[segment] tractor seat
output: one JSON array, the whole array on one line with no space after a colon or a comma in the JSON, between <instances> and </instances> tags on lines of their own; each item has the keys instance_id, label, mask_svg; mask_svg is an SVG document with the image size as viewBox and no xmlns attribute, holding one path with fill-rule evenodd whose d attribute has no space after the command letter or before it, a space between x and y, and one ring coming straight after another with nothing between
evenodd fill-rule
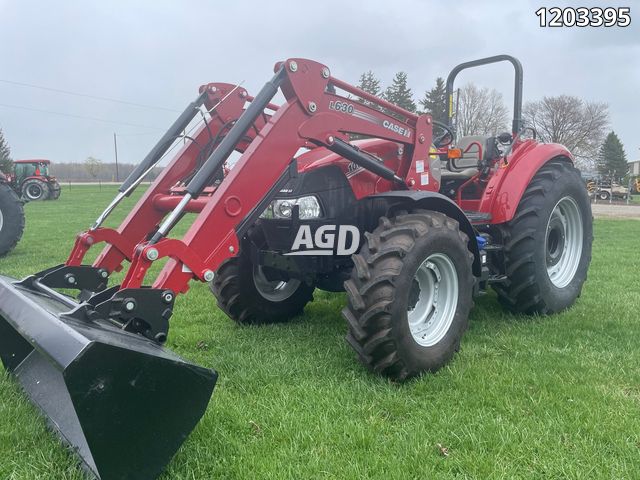
<instances>
[{"instance_id":1,"label":"tractor seat","mask_svg":"<svg viewBox=\"0 0 640 480\"><path fill-rule=\"evenodd\" d=\"M442 162L441 177L442 180L462 180L470 178L478 172L478 164L481 159L478 145L471 145L475 142L479 143L482 147L482 155L484 156L487 151L486 145L489 137L485 136L467 136L461 138L455 146L465 152L461 158L453 161Z\"/></svg>"},{"instance_id":2,"label":"tractor seat","mask_svg":"<svg viewBox=\"0 0 640 480\"><path fill-rule=\"evenodd\" d=\"M461 180L468 179L474 176L478 172L478 168L468 168L463 170L457 171L452 171L444 167L441 171L441 180Z\"/></svg>"}]
</instances>

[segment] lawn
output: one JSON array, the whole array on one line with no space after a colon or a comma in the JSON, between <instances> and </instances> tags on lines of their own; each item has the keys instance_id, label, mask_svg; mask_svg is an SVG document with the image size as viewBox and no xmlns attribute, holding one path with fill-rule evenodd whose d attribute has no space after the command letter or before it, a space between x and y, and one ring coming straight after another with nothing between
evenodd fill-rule
<instances>
[{"instance_id":1,"label":"lawn","mask_svg":"<svg viewBox=\"0 0 640 480\"><path fill-rule=\"evenodd\" d=\"M595 226L595 240L591 270L581 298L569 312L551 317L521 318L502 312L493 294L478 298L460 352L451 364L439 372L399 386L369 373L358 363L344 339L346 328L340 314L345 296L317 291L304 316L284 325L261 327L238 327L217 309L206 285L194 284L187 296L179 297L167 346L188 359L219 371L220 379L206 415L174 459L162 479L263 478L382 478L386 479L479 478L640 478L640 313L640 221L598 220ZM14 252L0 260L0 271L18 278L63 261L71 248L74 234L88 226L115 192L114 187L64 187L60 201L26 205L27 225L23 239ZM0 479L83 479L74 459L45 428L45 424L11 378L0 373ZM125 215L121 208L113 218Z\"/></svg>"}]
</instances>

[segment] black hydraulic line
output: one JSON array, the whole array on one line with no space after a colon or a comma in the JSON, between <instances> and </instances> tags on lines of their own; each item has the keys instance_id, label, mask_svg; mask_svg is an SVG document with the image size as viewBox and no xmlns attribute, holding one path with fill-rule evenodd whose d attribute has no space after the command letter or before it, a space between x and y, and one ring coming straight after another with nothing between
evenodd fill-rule
<instances>
[{"instance_id":1,"label":"black hydraulic line","mask_svg":"<svg viewBox=\"0 0 640 480\"><path fill-rule=\"evenodd\" d=\"M281 67L271 80L267 82L217 147L212 153L186 187L188 193L194 196L200 194L214 173L221 167L255 121L263 112L277 92L280 85L285 77L285 72L284 67Z\"/></svg>"},{"instance_id":2,"label":"black hydraulic line","mask_svg":"<svg viewBox=\"0 0 640 480\"><path fill-rule=\"evenodd\" d=\"M385 179L398 183L406 187L404 180L396 175L394 171L388 168L382 163L367 153L362 151L346 142L336 138L331 145L327 145L327 148L333 152L374 173Z\"/></svg>"},{"instance_id":3,"label":"black hydraulic line","mask_svg":"<svg viewBox=\"0 0 640 480\"><path fill-rule=\"evenodd\" d=\"M514 97L512 132L515 136L522 128L523 124L522 113L523 69L519 60L512 56L503 54L467 62L458 65L452 70L447 78L446 89L448 125L452 128L453 113L452 109L453 105L453 87L455 79L462 70L478 66L505 61L511 62L515 70Z\"/></svg>"},{"instance_id":4,"label":"black hydraulic line","mask_svg":"<svg viewBox=\"0 0 640 480\"><path fill-rule=\"evenodd\" d=\"M124 193L133 185L140 176L160 160L160 159L167 151L173 142L186 128L196 115L199 109L203 104L207 95L206 89L192 102L187 107L141 162L136 167L126 179L119 188L119 192Z\"/></svg>"}]
</instances>

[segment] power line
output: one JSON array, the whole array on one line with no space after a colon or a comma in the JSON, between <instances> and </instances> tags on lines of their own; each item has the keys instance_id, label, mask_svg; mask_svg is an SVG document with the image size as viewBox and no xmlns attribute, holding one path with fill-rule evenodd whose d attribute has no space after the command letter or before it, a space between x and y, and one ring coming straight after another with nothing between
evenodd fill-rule
<instances>
[{"instance_id":1,"label":"power line","mask_svg":"<svg viewBox=\"0 0 640 480\"><path fill-rule=\"evenodd\" d=\"M175 112L179 112L179 110L163 107L149 105L106 97L99 96L80 93L70 91L61 89L25 83L2 79L0 79L0 82L8 84L44 90L69 95L97 100L117 103L136 107L160 110Z\"/></svg>"},{"instance_id":2,"label":"power line","mask_svg":"<svg viewBox=\"0 0 640 480\"><path fill-rule=\"evenodd\" d=\"M79 119L83 119L112 124L141 128L157 130L162 130L161 128L144 125L125 122L115 121L93 117L72 114L52 111L16 105L13 105L0 103L0 107L18 109L35 112L62 116L74 118Z\"/></svg>"},{"instance_id":3,"label":"power line","mask_svg":"<svg viewBox=\"0 0 640 480\"><path fill-rule=\"evenodd\" d=\"M150 135L157 135L158 133L157 132L161 129L155 129L157 130L151 132L133 133L122 133L116 132L117 136L120 137L134 137Z\"/></svg>"}]
</instances>

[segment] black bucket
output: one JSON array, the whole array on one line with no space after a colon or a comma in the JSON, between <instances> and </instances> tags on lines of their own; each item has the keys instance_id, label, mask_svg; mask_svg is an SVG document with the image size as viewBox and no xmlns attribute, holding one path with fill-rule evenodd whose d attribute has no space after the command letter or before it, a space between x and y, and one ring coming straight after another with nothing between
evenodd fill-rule
<instances>
[{"instance_id":1,"label":"black bucket","mask_svg":"<svg viewBox=\"0 0 640 480\"><path fill-rule=\"evenodd\" d=\"M87 470L101 480L120 479L154 479L159 475L204 414L217 379L216 372L187 362L173 353L141 335L127 332L105 322L78 320L65 315L69 306L55 298L20 285L13 279L0 276L0 357L6 369L14 375L33 403L39 407L52 427L80 458Z\"/></svg>"}]
</instances>

